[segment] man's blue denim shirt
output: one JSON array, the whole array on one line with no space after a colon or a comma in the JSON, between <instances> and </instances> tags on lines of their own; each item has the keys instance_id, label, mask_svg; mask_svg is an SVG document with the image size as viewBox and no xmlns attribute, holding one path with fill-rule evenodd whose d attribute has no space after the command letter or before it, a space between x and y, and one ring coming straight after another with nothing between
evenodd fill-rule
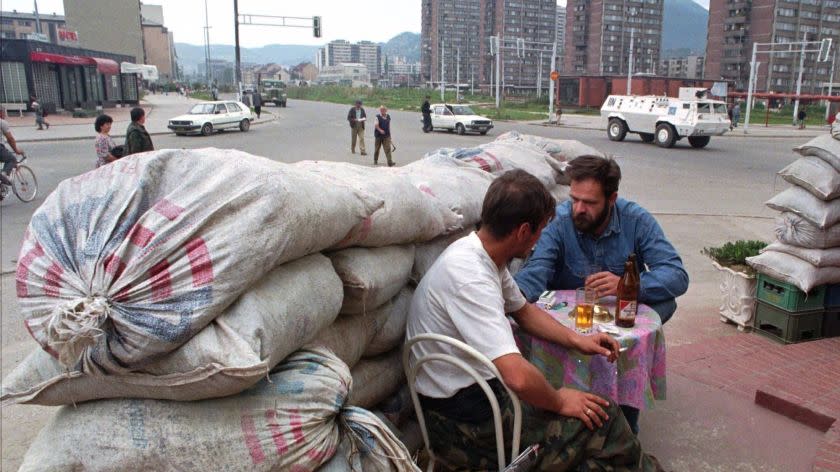
<instances>
[{"instance_id":1,"label":"man's blue denim shirt","mask_svg":"<svg viewBox=\"0 0 840 472\"><path fill-rule=\"evenodd\" d=\"M582 233L574 227L570 200L557 206L555 217L543 231L534 252L524 266L514 277L528 301L536 301L544 290L566 290L582 287L590 266L594 265L620 276L624 274L624 263L630 253L635 253L641 274L640 302L650 305L664 305L666 313L656 309L664 320L670 318L677 305L672 301L687 291L689 280L681 259L653 216L638 204L619 198L616 202L607 228L601 236L595 237Z\"/></svg>"}]
</instances>

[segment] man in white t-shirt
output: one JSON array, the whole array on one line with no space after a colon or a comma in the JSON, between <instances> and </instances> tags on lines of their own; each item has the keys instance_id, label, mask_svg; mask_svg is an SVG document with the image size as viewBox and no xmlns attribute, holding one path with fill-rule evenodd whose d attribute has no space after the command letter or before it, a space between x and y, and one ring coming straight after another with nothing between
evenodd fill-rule
<instances>
[{"instance_id":1,"label":"man in white t-shirt","mask_svg":"<svg viewBox=\"0 0 840 472\"><path fill-rule=\"evenodd\" d=\"M0 172L0 199L5 196L6 189L5 186L12 184L8 177L17 164L17 160L11 151L19 155L23 155L23 151L18 148L16 141L6 120L6 109L0 106L0 163L2 163L2 169Z\"/></svg>"},{"instance_id":2,"label":"man in white t-shirt","mask_svg":"<svg viewBox=\"0 0 840 472\"><path fill-rule=\"evenodd\" d=\"M480 230L455 242L442 254L420 282L411 305L407 327L407 339L423 333L442 334L462 341L476 349L493 362L503 378L497 380L487 368L440 343L416 344L412 354L446 353L461 358L488 380L502 407L506 434L512 431L512 406L501 381L523 401L522 445L541 444L537 470L575 470L582 465L590 470L661 470L655 459L642 453L639 443L616 404L593 394L567 388L554 389L539 370L520 354L506 313L510 313L523 331L586 354L603 355L614 361L618 354L619 344L605 333L582 336L558 323L548 314L525 300L507 269L510 259L527 256L538 240L542 230L554 215L555 201L536 178L524 171L516 170L501 175L489 187L483 204ZM426 417L433 449L449 465L470 470L493 469L497 467L494 429L490 404L470 375L445 363L433 361L425 364L418 372L416 385Z\"/></svg>"}]
</instances>

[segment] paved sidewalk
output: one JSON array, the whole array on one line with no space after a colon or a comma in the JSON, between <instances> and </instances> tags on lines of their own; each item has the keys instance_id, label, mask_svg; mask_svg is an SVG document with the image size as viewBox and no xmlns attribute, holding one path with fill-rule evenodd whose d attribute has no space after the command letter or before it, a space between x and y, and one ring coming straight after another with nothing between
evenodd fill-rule
<instances>
[{"instance_id":1,"label":"paved sidewalk","mask_svg":"<svg viewBox=\"0 0 840 472\"><path fill-rule=\"evenodd\" d=\"M96 134L93 125L95 118L75 118L69 113L48 115L46 119L51 125L49 129L37 130L33 113L24 113L23 118L11 111L7 120L17 141L21 143L64 140L93 139ZM156 94L147 95L139 104L147 113L145 126L151 135L171 134L167 127L169 119L187 112L191 106L202 101L172 93L168 95ZM120 108L108 108L103 111L114 119L111 136L115 138L124 137L126 128L130 123L130 106ZM253 121L252 126L275 120L276 116L264 107L260 118Z\"/></svg>"},{"instance_id":2,"label":"paved sidewalk","mask_svg":"<svg viewBox=\"0 0 840 472\"><path fill-rule=\"evenodd\" d=\"M752 122L749 128L749 133L745 135L742 123L734 130L721 136L725 138L742 138L746 137L753 138L759 137L764 138L803 138L803 140L823 134L830 131L830 125L816 126L810 126L803 130L791 125L770 125L765 127L763 123ZM563 114L560 125L550 124L542 120L529 122L529 124L552 127L558 126L568 128L574 128L606 131L606 123L600 116L569 114Z\"/></svg>"}]
</instances>

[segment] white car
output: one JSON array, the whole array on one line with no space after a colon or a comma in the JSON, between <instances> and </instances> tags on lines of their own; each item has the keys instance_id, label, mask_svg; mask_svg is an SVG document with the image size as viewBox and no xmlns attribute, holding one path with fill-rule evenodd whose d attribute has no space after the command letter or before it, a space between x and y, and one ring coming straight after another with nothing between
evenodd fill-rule
<instances>
[{"instance_id":1,"label":"white car","mask_svg":"<svg viewBox=\"0 0 840 472\"><path fill-rule=\"evenodd\" d=\"M237 128L244 132L248 131L253 118L249 107L242 102L232 101L213 101L199 103L192 107L188 113L169 120L168 128L179 136L199 133L206 136L218 130Z\"/></svg>"},{"instance_id":2,"label":"white car","mask_svg":"<svg viewBox=\"0 0 840 472\"><path fill-rule=\"evenodd\" d=\"M489 130L493 128L493 123L490 119L475 114L469 106L465 105L435 104L431 106L431 113L432 129L444 129L452 131L456 131L459 135L463 135L468 131L477 132L482 135L486 135Z\"/></svg>"}]
</instances>

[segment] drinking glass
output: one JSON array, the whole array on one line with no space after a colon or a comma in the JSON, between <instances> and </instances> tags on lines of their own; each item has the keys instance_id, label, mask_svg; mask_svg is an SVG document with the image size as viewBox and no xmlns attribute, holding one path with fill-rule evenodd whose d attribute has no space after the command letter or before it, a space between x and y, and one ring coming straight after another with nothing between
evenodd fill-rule
<instances>
[{"instance_id":1,"label":"drinking glass","mask_svg":"<svg viewBox=\"0 0 840 472\"><path fill-rule=\"evenodd\" d=\"M592 330L593 320L594 305L596 297L594 289L583 287L576 289L575 325L576 330L581 333L588 333Z\"/></svg>"}]
</instances>

